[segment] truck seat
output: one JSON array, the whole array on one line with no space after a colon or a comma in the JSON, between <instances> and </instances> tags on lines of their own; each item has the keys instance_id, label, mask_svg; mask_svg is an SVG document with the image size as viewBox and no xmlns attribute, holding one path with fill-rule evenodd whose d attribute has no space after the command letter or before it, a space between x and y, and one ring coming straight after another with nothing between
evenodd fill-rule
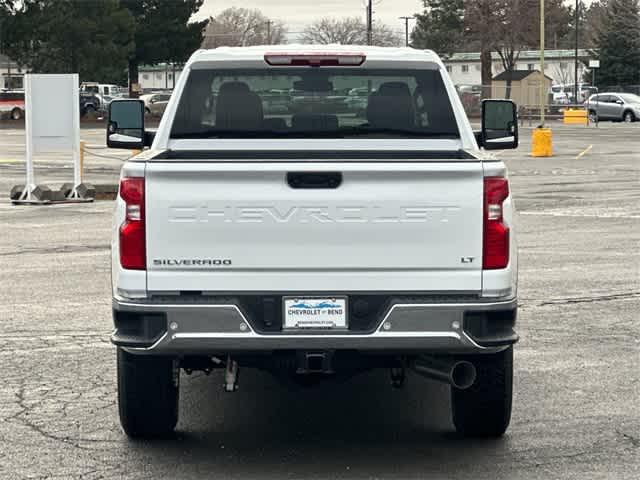
<instances>
[{"instance_id":1,"label":"truck seat","mask_svg":"<svg viewBox=\"0 0 640 480\"><path fill-rule=\"evenodd\" d=\"M367 119L371 127L378 128L387 128L410 129L415 127L415 109L413 101L408 85L403 82L386 82L381 85L377 92L370 94L367 109Z\"/></svg>"},{"instance_id":2,"label":"truck seat","mask_svg":"<svg viewBox=\"0 0 640 480\"><path fill-rule=\"evenodd\" d=\"M223 130L239 130L243 131L252 130L261 130L263 127L263 109L261 99L256 93L251 91L246 83L242 82L226 82L221 85L216 105L216 128Z\"/></svg>"}]
</instances>

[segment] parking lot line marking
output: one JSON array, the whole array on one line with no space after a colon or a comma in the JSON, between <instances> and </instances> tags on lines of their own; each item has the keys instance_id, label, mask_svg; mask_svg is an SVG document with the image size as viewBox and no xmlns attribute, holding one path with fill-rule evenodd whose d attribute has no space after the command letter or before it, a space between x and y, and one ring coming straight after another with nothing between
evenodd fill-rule
<instances>
[{"instance_id":1,"label":"parking lot line marking","mask_svg":"<svg viewBox=\"0 0 640 480\"><path fill-rule=\"evenodd\" d=\"M579 154L578 155L576 158L576 160L580 159L581 158L590 151L593 147L593 145L589 145L588 147Z\"/></svg>"},{"instance_id":2,"label":"parking lot line marking","mask_svg":"<svg viewBox=\"0 0 640 480\"><path fill-rule=\"evenodd\" d=\"M603 213L601 214L587 213L557 212L543 211L520 211L519 214L522 215L550 216L555 217L587 218L610 219L640 219L640 216L632 213Z\"/></svg>"}]
</instances>

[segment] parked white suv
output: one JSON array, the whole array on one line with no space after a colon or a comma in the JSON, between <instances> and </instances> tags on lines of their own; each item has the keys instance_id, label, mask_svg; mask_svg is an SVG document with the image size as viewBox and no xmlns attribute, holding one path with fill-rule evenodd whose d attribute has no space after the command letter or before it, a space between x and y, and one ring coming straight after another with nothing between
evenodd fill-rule
<instances>
[{"instance_id":1,"label":"parked white suv","mask_svg":"<svg viewBox=\"0 0 640 480\"><path fill-rule=\"evenodd\" d=\"M407 369L451 385L453 425L466 435L497 436L506 431L511 415L513 345L515 341L517 262L512 199L504 163L483 150L516 148L518 139L515 105L509 101L484 101L482 131L473 132L445 67L435 53L407 48L288 45L263 47L227 48L196 52L187 63L156 132L144 131L144 104L137 100L112 102L106 142L113 148L150 148L123 165L115 212L112 245L114 343L118 348L118 389L121 424L129 436L150 436L170 433L177 423L179 371L225 369L224 389L235 391L239 368L261 368L284 380L307 382L351 375L374 368L389 368L393 386L402 387ZM369 91L364 113L342 108L335 100L336 91ZM265 114L264 101L275 90L296 92L297 108L282 108Z\"/></svg>"}]
</instances>

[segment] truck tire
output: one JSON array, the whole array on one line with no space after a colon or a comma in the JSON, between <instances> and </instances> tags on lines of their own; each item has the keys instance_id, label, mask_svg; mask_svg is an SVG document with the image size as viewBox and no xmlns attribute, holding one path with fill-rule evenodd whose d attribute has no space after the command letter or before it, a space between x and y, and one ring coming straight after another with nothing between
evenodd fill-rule
<instances>
[{"instance_id":1,"label":"truck tire","mask_svg":"<svg viewBox=\"0 0 640 480\"><path fill-rule=\"evenodd\" d=\"M161 357L130 354L118 347L117 356L118 398L120 422L126 434L132 438L148 438L166 436L172 433L177 423L178 413L179 387L178 388L179 371L175 368L173 359L169 357Z\"/></svg>"},{"instance_id":2,"label":"truck tire","mask_svg":"<svg viewBox=\"0 0 640 480\"><path fill-rule=\"evenodd\" d=\"M476 368L477 375L475 383L469 388L464 390L452 388L451 394L452 414L453 422L458 433L471 437L498 437L504 434L510 422L512 403L513 357L513 346L503 351L495 354L475 355L464 359L471 361Z\"/></svg>"}]
</instances>

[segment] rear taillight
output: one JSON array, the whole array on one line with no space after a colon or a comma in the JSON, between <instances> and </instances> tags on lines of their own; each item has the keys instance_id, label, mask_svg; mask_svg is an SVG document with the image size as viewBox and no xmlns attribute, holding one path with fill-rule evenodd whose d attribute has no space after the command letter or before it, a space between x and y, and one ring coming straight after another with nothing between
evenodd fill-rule
<instances>
[{"instance_id":1,"label":"rear taillight","mask_svg":"<svg viewBox=\"0 0 640 480\"><path fill-rule=\"evenodd\" d=\"M484 180L484 223L483 246L483 269L502 269L507 267L509 262L509 229L503 222L503 204L509 195L509 190L508 179L501 177L486 177Z\"/></svg>"},{"instance_id":2,"label":"rear taillight","mask_svg":"<svg viewBox=\"0 0 640 480\"><path fill-rule=\"evenodd\" d=\"M144 193L144 178L138 177L126 177L121 179L120 186L120 196L124 201L126 205L126 209L125 220L121 226L119 232L120 265L125 269L140 270L146 270L145 210Z\"/></svg>"}]
</instances>

